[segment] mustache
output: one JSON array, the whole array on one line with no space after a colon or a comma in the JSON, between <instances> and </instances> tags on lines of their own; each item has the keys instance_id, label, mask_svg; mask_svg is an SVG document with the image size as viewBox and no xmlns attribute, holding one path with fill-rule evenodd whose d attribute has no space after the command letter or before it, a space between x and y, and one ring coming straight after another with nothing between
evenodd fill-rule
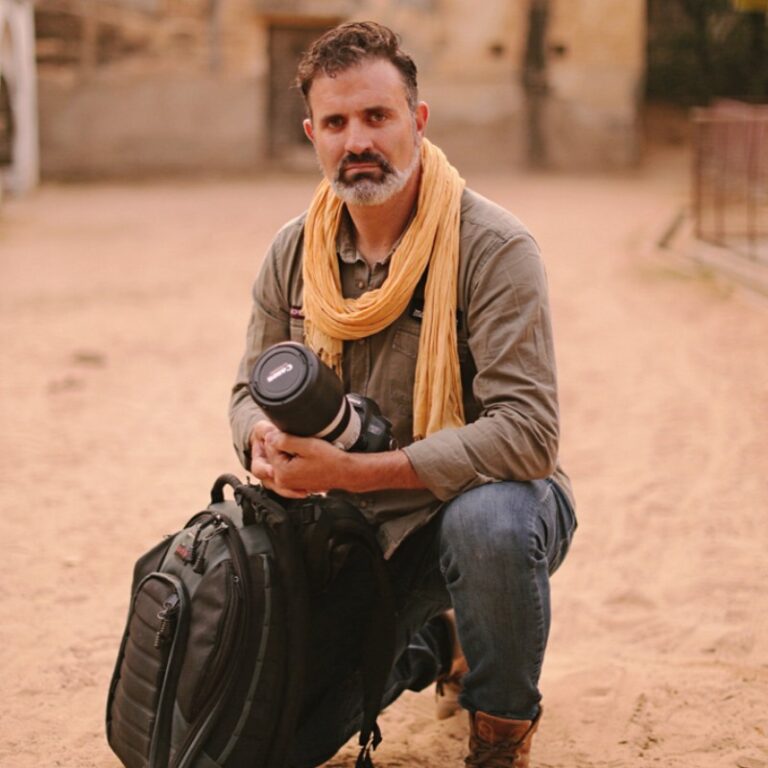
<instances>
[{"instance_id":1,"label":"mustache","mask_svg":"<svg viewBox=\"0 0 768 768\"><path fill-rule=\"evenodd\" d=\"M359 154L350 153L345 156L340 163L338 169L338 176L343 175L350 165L360 163L373 163L378 164L384 174L394 173L394 168L383 156L371 150L367 150Z\"/></svg>"}]
</instances>

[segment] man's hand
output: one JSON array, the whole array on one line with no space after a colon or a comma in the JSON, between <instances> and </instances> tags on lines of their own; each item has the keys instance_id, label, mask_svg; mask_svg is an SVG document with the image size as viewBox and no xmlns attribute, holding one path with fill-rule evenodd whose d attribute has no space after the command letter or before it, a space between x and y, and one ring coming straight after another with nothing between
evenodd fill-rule
<instances>
[{"instance_id":1,"label":"man's hand","mask_svg":"<svg viewBox=\"0 0 768 768\"><path fill-rule=\"evenodd\" d=\"M259 421L251 433L252 473L266 487L287 498L302 498L311 493L318 493L333 489L357 493L394 488L413 489L425 487L414 471L406 455L401 451L374 453L346 452L319 438L290 436L267 421Z\"/></svg>"},{"instance_id":2,"label":"man's hand","mask_svg":"<svg viewBox=\"0 0 768 768\"><path fill-rule=\"evenodd\" d=\"M251 434L251 472L266 487L286 498L302 498L311 493L323 492L332 487L340 487L332 481L340 461L344 460L345 455L343 451L320 439L295 437L285 434L269 421L263 420L256 423Z\"/></svg>"},{"instance_id":3,"label":"man's hand","mask_svg":"<svg viewBox=\"0 0 768 768\"><path fill-rule=\"evenodd\" d=\"M265 480L271 480L273 476L272 468L266 458L264 440L269 432L277 430L277 427L268 420L260 420L254 426L250 435L250 441L251 463L250 470L255 477L263 482Z\"/></svg>"},{"instance_id":4,"label":"man's hand","mask_svg":"<svg viewBox=\"0 0 768 768\"><path fill-rule=\"evenodd\" d=\"M273 481L282 488L287 489L299 496L327 491L332 488L343 488L343 468L349 458L349 454L321 439L310 437L300 437L289 435L278 430L267 433L264 442L265 456L271 468Z\"/></svg>"},{"instance_id":5,"label":"man's hand","mask_svg":"<svg viewBox=\"0 0 768 768\"><path fill-rule=\"evenodd\" d=\"M268 435L281 432L273 423L267 420L260 420L254 426L250 435L251 457L250 471L265 487L287 498L302 498L308 494L304 492L297 492L289 488L281 487L279 483L275 478L275 472L268 454L266 442Z\"/></svg>"}]
</instances>

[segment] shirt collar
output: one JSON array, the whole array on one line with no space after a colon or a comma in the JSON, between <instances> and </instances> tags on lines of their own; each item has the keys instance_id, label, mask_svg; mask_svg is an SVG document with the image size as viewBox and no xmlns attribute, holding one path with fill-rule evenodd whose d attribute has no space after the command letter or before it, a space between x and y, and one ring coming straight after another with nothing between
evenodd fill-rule
<instances>
[{"instance_id":1,"label":"shirt collar","mask_svg":"<svg viewBox=\"0 0 768 768\"><path fill-rule=\"evenodd\" d=\"M336 244L338 257L343 263L352 264L360 260L364 260L362 256L356 248L354 227L346 205L343 209ZM391 259L392 255L399 245L412 221L415 214L415 208L403 231L400 236L393 245L383 261L379 264L387 265Z\"/></svg>"},{"instance_id":2,"label":"shirt collar","mask_svg":"<svg viewBox=\"0 0 768 768\"><path fill-rule=\"evenodd\" d=\"M337 252L341 261L348 264L352 264L362 257L358 254L355 243L354 230L351 219L346 207L344 207L337 237Z\"/></svg>"}]
</instances>

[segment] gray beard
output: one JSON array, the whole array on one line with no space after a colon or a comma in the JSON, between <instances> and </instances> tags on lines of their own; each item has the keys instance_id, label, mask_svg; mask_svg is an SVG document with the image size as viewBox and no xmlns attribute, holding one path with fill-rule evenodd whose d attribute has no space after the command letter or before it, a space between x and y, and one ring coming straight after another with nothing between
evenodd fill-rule
<instances>
[{"instance_id":1,"label":"gray beard","mask_svg":"<svg viewBox=\"0 0 768 768\"><path fill-rule=\"evenodd\" d=\"M343 181L338 173L330 183L335 194L347 205L372 206L381 205L403 190L406 185L418 168L420 163L419 145L414 145L413 157L408 167L402 170L393 169L388 171L383 171L382 178L376 179L365 177L349 181Z\"/></svg>"}]
</instances>

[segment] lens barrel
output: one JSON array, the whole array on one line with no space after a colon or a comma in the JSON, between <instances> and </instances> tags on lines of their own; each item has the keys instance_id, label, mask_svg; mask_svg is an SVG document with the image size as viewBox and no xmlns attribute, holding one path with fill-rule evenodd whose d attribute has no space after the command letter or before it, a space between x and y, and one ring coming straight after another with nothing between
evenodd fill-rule
<instances>
[{"instance_id":1,"label":"lens barrel","mask_svg":"<svg viewBox=\"0 0 768 768\"><path fill-rule=\"evenodd\" d=\"M252 369L249 384L250 395L275 425L288 434L306 437L318 437L345 451L375 452L393 449L396 445L391 432L391 425L373 400L356 394L345 394L341 380L312 350L296 342L281 342L267 349L258 357Z\"/></svg>"},{"instance_id":2,"label":"lens barrel","mask_svg":"<svg viewBox=\"0 0 768 768\"><path fill-rule=\"evenodd\" d=\"M249 385L251 396L277 427L286 433L301 436L320 436L324 433L346 429L345 416L348 422L350 408L345 397L342 382L330 368L321 362L311 350L296 342L283 342L270 347L259 356L252 370Z\"/></svg>"}]
</instances>

